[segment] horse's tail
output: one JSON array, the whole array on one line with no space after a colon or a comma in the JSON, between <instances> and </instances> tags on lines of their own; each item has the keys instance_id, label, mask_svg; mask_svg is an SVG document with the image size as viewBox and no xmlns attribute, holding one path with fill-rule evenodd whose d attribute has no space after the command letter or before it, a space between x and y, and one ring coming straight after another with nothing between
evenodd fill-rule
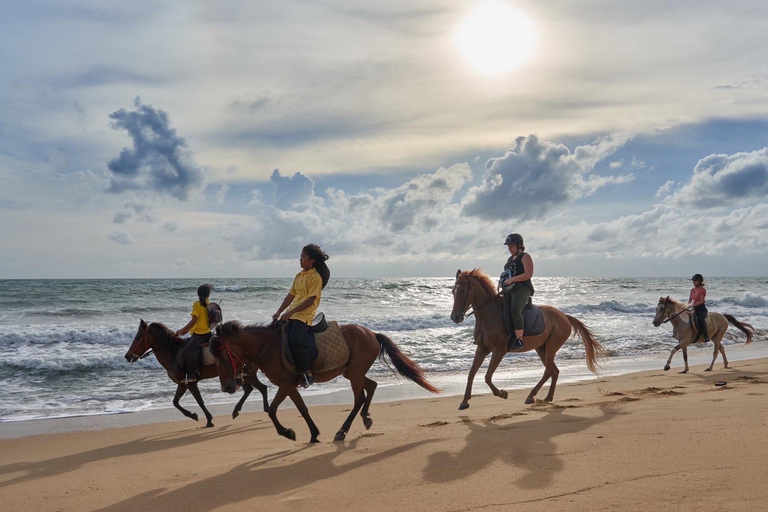
<instances>
[{"instance_id":1,"label":"horse's tail","mask_svg":"<svg viewBox=\"0 0 768 512\"><path fill-rule=\"evenodd\" d=\"M746 334L746 340L745 345L751 343L752 339L755 334L755 330L753 326L747 323L738 321L736 318L729 314L722 315L728 320L728 322Z\"/></svg>"},{"instance_id":2,"label":"horse's tail","mask_svg":"<svg viewBox=\"0 0 768 512\"><path fill-rule=\"evenodd\" d=\"M410 359L403 353L400 350L394 342L386 336L378 333L374 333L380 345L380 351L379 358L381 362L388 366L384 358L384 352L388 355L398 373L407 378L413 381L425 389L433 393L438 393L441 391L428 382L425 377L423 371L418 364Z\"/></svg>"},{"instance_id":3,"label":"horse's tail","mask_svg":"<svg viewBox=\"0 0 768 512\"><path fill-rule=\"evenodd\" d=\"M588 369L593 373L597 374L598 360L598 356L608 354L605 349L595 338L593 333L579 320L571 316L566 314L566 316L571 326L573 334L578 334L582 340L586 351L586 361Z\"/></svg>"}]
</instances>

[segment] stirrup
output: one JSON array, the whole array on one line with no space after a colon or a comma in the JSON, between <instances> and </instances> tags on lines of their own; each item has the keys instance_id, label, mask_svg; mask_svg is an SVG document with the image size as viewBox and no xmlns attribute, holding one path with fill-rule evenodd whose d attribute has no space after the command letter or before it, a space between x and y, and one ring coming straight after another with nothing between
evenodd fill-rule
<instances>
[{"instance_id":1,"label":"stirrup","mask_svg":"<svg viewBox=\"0 0 768 512\"><path fill-rule=\"evenodd\" d=\"M314 385L314 380L312 376L311 375L303 374L303 376L300 384L302 388L307 389L305 388L309 388L313 383Z\"/></svg>"},{"instance_id":2,"label":"stirrup","mask_svg":"<svg viewBox=\"0 0 768 512\"><path fill-rule=\"evenodd\" d=\"M508 343L508 350L515 350L525 348L523 342L521 338L517 338L514 340L510 340Z\"/></svg>"}]
</instances>

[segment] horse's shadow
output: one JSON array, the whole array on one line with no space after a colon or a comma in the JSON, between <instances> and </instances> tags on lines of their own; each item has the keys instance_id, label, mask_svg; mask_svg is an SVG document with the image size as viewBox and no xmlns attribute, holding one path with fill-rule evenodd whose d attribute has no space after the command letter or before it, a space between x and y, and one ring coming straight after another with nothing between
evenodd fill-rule
<instances>
[{"instance_id":1,"label":"horse's shadow","mask_svg":"<svg viewBox=\"0 0 768 512\"><path fill-rule=\"evenodd\" d=\"M348 445L334 443L335 450L320 454L295 463L265 467L268 463L285 458L310 448L310 444L298 450L284 450L247 463L237 465L225 473L194 482L171 491L161 488L148 491L101 509L95 512L108 512L146 510L172 510L180 507L186 512L205 512L261 496L274 496L301 489L315 482L332 479L351 471L375 464L436 440L417 441L363 457L350 462L340 462L336 460L341 454L357 448L359 438L350 441ZM287 497L283 501L289 500L294 504L285 506L294 510L304 496L295 494ZM297 470L297 464L301 466L301 470Z\"/></svg>"},{"instance_id":2,"label":"horse's shadow","mask_svg":"<svg viewBox=\"0 0 768 512\"><path fill-rule=\"evenodd\" d=\"M273 427L265 421L262 425L245 425L234 428L228 425L215 430L205 429L197 429L182 433L172 433L135 439L124 443L111 445L87 451L34 462L22 462L0 465L0 475L24 472L20 476L0 482L0 488L14 484L58 475L73 471L89 463L115 458L137 455L187 446L226 436L259 430Z\"/></svg>"},{"instance_id":3,"label":"horse's shadow","mask_svg":"<svg viewBox=\"0 0 768 512\"><path fill-rule=\"evenodd\" d=\"M500 426L487 419L478 424L463 416L464 424L470 429L464 446L459 452L445 451L432 454L424 471L424 479L429 482L440 483L464 478L498 461L504 462L520 471L509 473L509 483L525 488L544 488L552 485L555 475L565 468L553 438L563 435L577 433L625 413L613 405L606 404L599 406L601 416L592 418L565 414L565 408L556 408L548 411L545 416ZM479 466L476 461L482 461Z\"/></svg>"}]
</instances>

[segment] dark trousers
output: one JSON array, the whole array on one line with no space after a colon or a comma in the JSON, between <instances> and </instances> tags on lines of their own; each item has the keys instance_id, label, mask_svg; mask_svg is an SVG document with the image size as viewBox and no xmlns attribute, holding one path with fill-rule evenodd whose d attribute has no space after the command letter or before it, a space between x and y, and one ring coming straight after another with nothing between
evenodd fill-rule
<instances>
[{"instance_id":1,"label":"dark trousers","mask_svg":"<svg viewBox=\"0 0 768 512\"><path fill-rule=\"evenodd\" d=\"M295 366L299 372L304 373L310 370L311 360L310 362L309 350L307 340L309 325L299 320L289 319L287 323L286 328L290 348L293 355Z\"/></svg>"},{"instance_id":2,"label":"dark trousers","mask_svg":"<svg viewBox=\"0 0 768 512\"><path fill-rule=\"evenodd\" d=\"M696 343L702 335L706 341L709 341L709 337L707 331L706 323L706 319L708 311L705 305L699 305L694 310L694 318L698 327L698 332L694 340Z\"/></svg>"},{"instance_id":3,"label":"dark trousers","mask_svg":"<svg viewBox=\"0 0 768 512\"><path fill-rule=\"evenodd\" d=\"M192 334L190 340L185 343L177 357L177 362L186 372L186 377L198 380L200 376L200 364L202 357L202 353L203 345L208 343L212 335L210 332L206 334Z\"/></svg>"}]
</instances>

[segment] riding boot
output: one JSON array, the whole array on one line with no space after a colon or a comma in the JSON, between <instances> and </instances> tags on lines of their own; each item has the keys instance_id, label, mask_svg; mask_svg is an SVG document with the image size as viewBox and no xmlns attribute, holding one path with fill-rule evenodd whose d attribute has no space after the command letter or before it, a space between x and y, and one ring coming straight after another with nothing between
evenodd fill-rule
<instances>
[{"instance_id":1,"label":"riding boot","mask_svg":"<svg viewBox=\"0 0 768 512\"><path fill-rule=\"evenodd\" d=\"M512 350L523 349L524 347L524 343L522 339L520 338L516 338L516 339L508 341L508 350Z\"/></svg>"}]
</instances>

